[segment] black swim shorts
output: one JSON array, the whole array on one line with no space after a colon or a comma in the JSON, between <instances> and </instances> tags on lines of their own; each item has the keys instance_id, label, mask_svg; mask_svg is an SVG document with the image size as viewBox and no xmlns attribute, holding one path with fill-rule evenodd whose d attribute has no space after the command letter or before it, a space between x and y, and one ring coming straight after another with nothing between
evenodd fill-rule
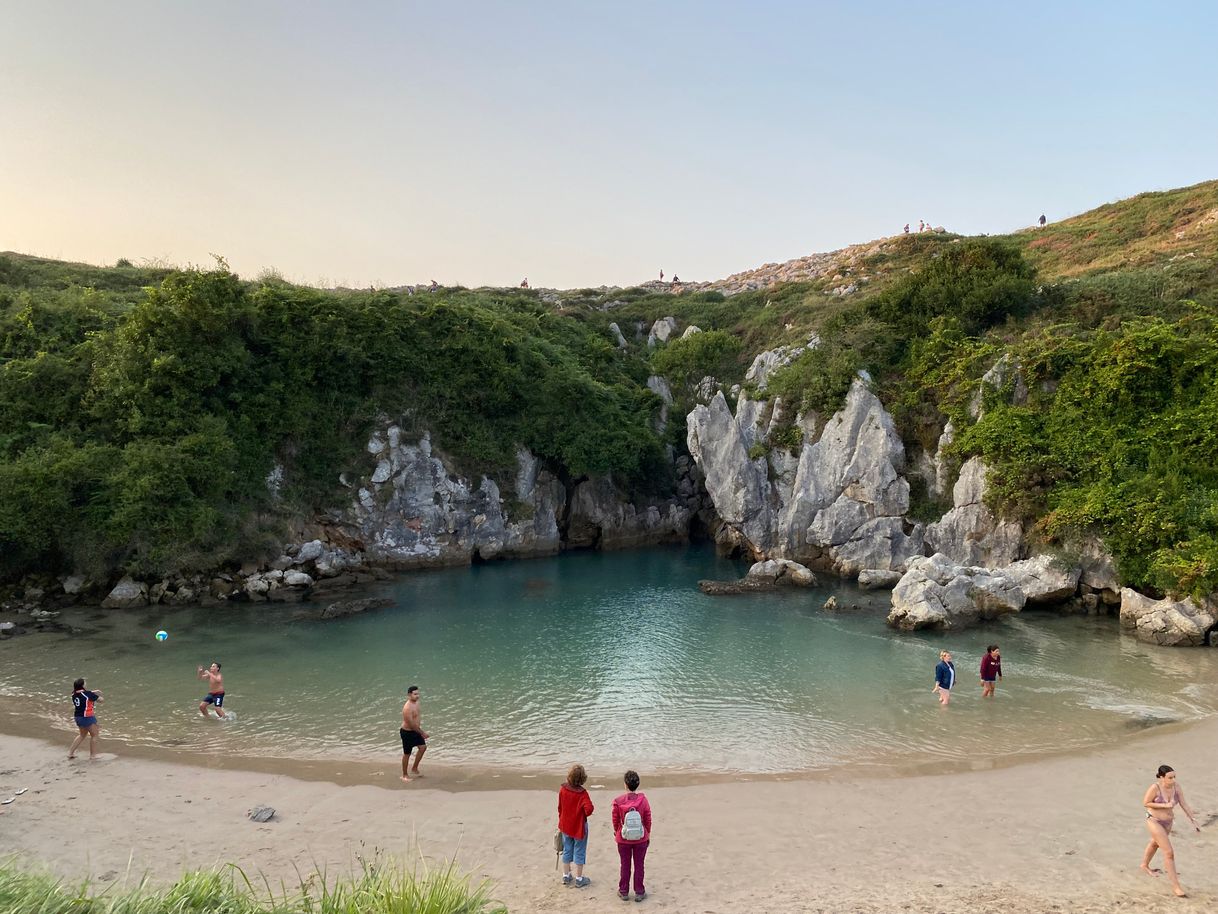
<instances>
[{"instance_id":1,"label":"black swim shorts","mask_svg":"<svg viewBox=\"0 0 1218 914\"><path fill-rule=\"evenodd\" d=\"M400 729L400 733L404 754L408 754L413 748L426 745L426 740L416 731L412 730Z\"/></svg>"}]
</instances>

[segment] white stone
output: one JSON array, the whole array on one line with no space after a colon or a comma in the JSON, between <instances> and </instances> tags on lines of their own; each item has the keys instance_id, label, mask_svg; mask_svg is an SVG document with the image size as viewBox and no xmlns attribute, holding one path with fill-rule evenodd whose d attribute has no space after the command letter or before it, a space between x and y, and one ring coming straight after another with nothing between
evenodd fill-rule
<instances>
[{"instance_id":1,"label":"white stone","mask_svg":"<svg viewBox=\"0 0 1218 914\"><path fill-rule=\"evenodd\" d=\"M1199 646L1205 644L1205 634L1218 620L1213 605L1198 606L1192 598L1181 600L1164 599L1156 600L1129 588L1121 588L1120 624L1131 631L1141 640L1167 646Z\"/></svg>"},{"instance_id":2,"label":"white stone","mask_svg":"<svg viewBox=\"0 0 1218 914\"><path fill-rule=\"evenodd\" d=\"M1042 604L1060 602L1074 595L1078 588L1080 569L1065 567L1051 556L1039 555L1032 558L1011 564L1001 569L1002 573L1015 582L1024 593L1029 604Z\"/></svg>"}]
</instances>

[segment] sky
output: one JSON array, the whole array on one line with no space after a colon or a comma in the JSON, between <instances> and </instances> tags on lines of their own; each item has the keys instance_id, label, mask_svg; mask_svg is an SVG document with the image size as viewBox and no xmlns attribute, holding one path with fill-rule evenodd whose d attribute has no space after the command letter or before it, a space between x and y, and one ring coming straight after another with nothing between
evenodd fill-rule
<instances>
[{"instance_id":1,"label":"sky","mask_svg":"<svg viewBox=\"0 0 1218 914\"><path fill-rule=\"evenodd\" d=\"M52 3L0 0L0 249L93 263L150 262L210 266L219 254L243 277L274 269L291 280L318 285L387 286L436 280L443 284L572 287L634 284L664 273L699 281L891 234L922 219L960 233L1000 233L1030 225L1043 211L1051 221L1141 192L1218 178L1218 71L1213 66L1218 4L1210 2L868 2L480 2L134 2Z\"/></svg>"}]
</instances>

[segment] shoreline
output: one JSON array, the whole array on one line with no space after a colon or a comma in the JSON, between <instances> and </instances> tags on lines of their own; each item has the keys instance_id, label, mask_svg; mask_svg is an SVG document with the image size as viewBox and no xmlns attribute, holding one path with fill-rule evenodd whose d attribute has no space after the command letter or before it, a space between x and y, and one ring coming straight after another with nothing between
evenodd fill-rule
<instances>
[{"instance_id":1,"label":"shoreline","mask_svg":"<svg viewBox=\"0 0 1218 914\"><path fill-rule=\"evenodd\" d=\"M124 758L217 771L240 772L286 776L303 782L326 783L341 787L372 785L396 788L401 758L388 743L383 760L352 757L315 758L189 751L177 747L149 745L107 735L103 721L100 743L102 752ZM921 762L882 764L837 765L824 768L772 772L738 771L714 772L698 769L667 768L649 773L648 782L657 787L743 783L828 782L848 778L852 780L896 780L934 775L957 775L971 772L1008 770L1055 760L1085 757L1110 747L1099 744L1050 752L1031 752L987 758L950 760L938 758ZM427 783L429 788L452 792L536 789L538 781L553 772L524 767L448 765L444 762L442 745L428 756L428 766L437 772L435 781ZM41 716L25 715L0 708L0 739L10 736L38 741L50 748L70 744L76 730L66 723L60 726ZM1151 724L1123 735L1123 744L1130 744L1213 724L1218 731L1218 714L1195 719ZM602 776L595 761L586 763L590 778Z\"/></svg>"},{"instance_id":2,"label":"shoreline","mask_svg":"<svg viewBox=\"0 0 1218 914\"><path fill-rule=\"evenodd\" d=\"M655 836L648 857L648 903L669 911L857 912L1003 910L1005 914L1040 914L1054 906L1072 912L1200 912L1218 905L1218 772L1212 764L1218 717L1190 725L1156 729L1116 745L1002 769L862 779L847 771L836 778L659 786L645 771L643 787L655 812ZM144 875L158 883L172 882L185 870L232 863L279 884L319 868L337 877L377 854L430 864L451 859L475 879L493 879L496 896L513 912L620 909L616 893L617 860L608 826L610 800L622 790L613 778L593 777L589 786L595 803L587 871L594 883L577 895L558 884L550 842L559 772L541 772L532 787L451 792L440 769L412 785L347 785L303 780L281 773L211 768L132 757L68 763L64 747L24 737L0 737L0 793L30 789L0 813L0 856L74 880L89 876L100 886L135 882ZM1160 763L1175 765L1200 822L1212 821L1199 835L1179 816L1174 842L1187 900L1172 899L1166 880L1141 877L1136 866L1147 839L1140 799ZM245 813L261 803L277 808L275 820L258 826Z\"/></svg>"}]
</instances>

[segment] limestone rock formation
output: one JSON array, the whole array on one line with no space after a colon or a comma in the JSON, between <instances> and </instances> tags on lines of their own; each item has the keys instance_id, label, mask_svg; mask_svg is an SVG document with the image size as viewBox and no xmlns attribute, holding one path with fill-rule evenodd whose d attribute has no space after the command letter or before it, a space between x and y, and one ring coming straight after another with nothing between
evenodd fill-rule
<instances>
[{"instance_id":1,"label":"limestone rock formation","mask_svg":"<svg viewBox=\"0 0 1218 914\"><path fill-rule=\"evenodd\" d=\"M736 581L722 581L704 580L699 582L699 590L709 595L724 595L770 591L783 587L813 587L817 583L815 575L806 567L795 562L781 559L771 559L753 564L744 578Z\"/></svg>"},{"instance_id":2,"label":"limestone rock formation","mask_svg":"<svg viewBox=\"0 0 1218 914\"><path fill-rule=\"evenodd\" d=\"M1120 622L1122 627L1131 630L1140 640L1167 646L1199 646L1205 644L1206 634L1218 621L1218 613L1212 605L1198 606L1192 598L1177 601L1170 599L1155 600L1130 588L1121 589Z\"/></svg>"},{"instance_id":3,"label":"limestone rock formation","mask_svg":"<svg viewBox=\"0 0 1218 914\"><path fill-rule=\"evenodd\" d=\"M358 486L355 503L332 513L331 520L360 544L360 558L373 565L403 568L464 564L477 559L534 557L554 554L567 547L619 548L685 539L697 499L691 485L684 498L640 505L631 504L607 479L596 477L568 485L544 468L534 455L522 447L517 453L517 469L509 498L502 497L498 482L485 476L474 482L451 471L425 432L415 443L406 441L399 426L391 425L371 438L366 449L375 468ZM314 572L324 578L335 569L335 563L314 561ZM668 388L661 378L655 379L659 394Z\"/></svg>"},{"instance_id":4,"label":"limestone rock formation","mask_svg":"<svg viewBox=\"0 0 1218 914\"><path fill-rule=\"evenodd\" d=\"M930 557L918 557L910 560L908 569L892 592L892 609L887 619L889 625L904 630L913 630L926 628L955 629L966 627L984 619L991 619L1021 610L1027 599L1019 586L1001 572L973 566L959 565L947 556L937 553Z\"/></svg>"},{"instance_id":5,"label":"limestone rock formation","mask_svg":"<svg viewBox=\"0 0 1218 914\"><path fill-rule=\"evenodd\" d=\"M953 508L938 521L926 527L925 538L928 548L947 556L960 565L1002 567L1018 561L1024 547L1022 527L1016 522L998 519L984 502L987 469L981 457L973 457L961 467L960 475L953 489Z\"/></svg>"},{"instance_id":6,"label":"limestone rock formation","mask_svg":"<svg viewBox=\"0 0 1218 914\"><path fill-rule=\"evenodd\" d=\"M677 321L675 317L669 316L657 320L652 326L649 333L647 343L648 347L654 347L657 342L667 342L670 337L677 332Z\"/></svg>"},{"instance_id":7,"label":"limestone rock formation","mask_svg":"<svg viewBox=\"0 0 1218 914\"><path fill-rule=\"evenodd\" d=\"M910 487L903 476L904 448L890 416L862 379L855 380L841 409L830 418L814 441L815 417L794 418L805 442L797 458L785 450L773 449L765 456L750 457L750 450L764 442L784 417L782 401L753 401L742 393L734 417L720 392L705 406L696 406L687 419L689 450L706 477L706 489L724 525L720 545L737 546L756 558L779 556L852 576L864 569L903 571L909 558L922 553L922 527L905 522ZM760 386L791 353L784 349L760 354L748 371Z\"/></svg>"},{"instance_id":8,"label":"limestone rock formation","mask_svg":"<svg viewBox=\"0 0 1218 914\"><path fill-rule=\"evenodd\" d=\"M1029 559L1013 563L1001 569L1002 574L1017 584L1024 593L1029 604L1049 604L1063 601L1073 596L1077 592L1081 569L1066 567L1049 555L1039 555Z\"/></svg>"}]
</instances>

